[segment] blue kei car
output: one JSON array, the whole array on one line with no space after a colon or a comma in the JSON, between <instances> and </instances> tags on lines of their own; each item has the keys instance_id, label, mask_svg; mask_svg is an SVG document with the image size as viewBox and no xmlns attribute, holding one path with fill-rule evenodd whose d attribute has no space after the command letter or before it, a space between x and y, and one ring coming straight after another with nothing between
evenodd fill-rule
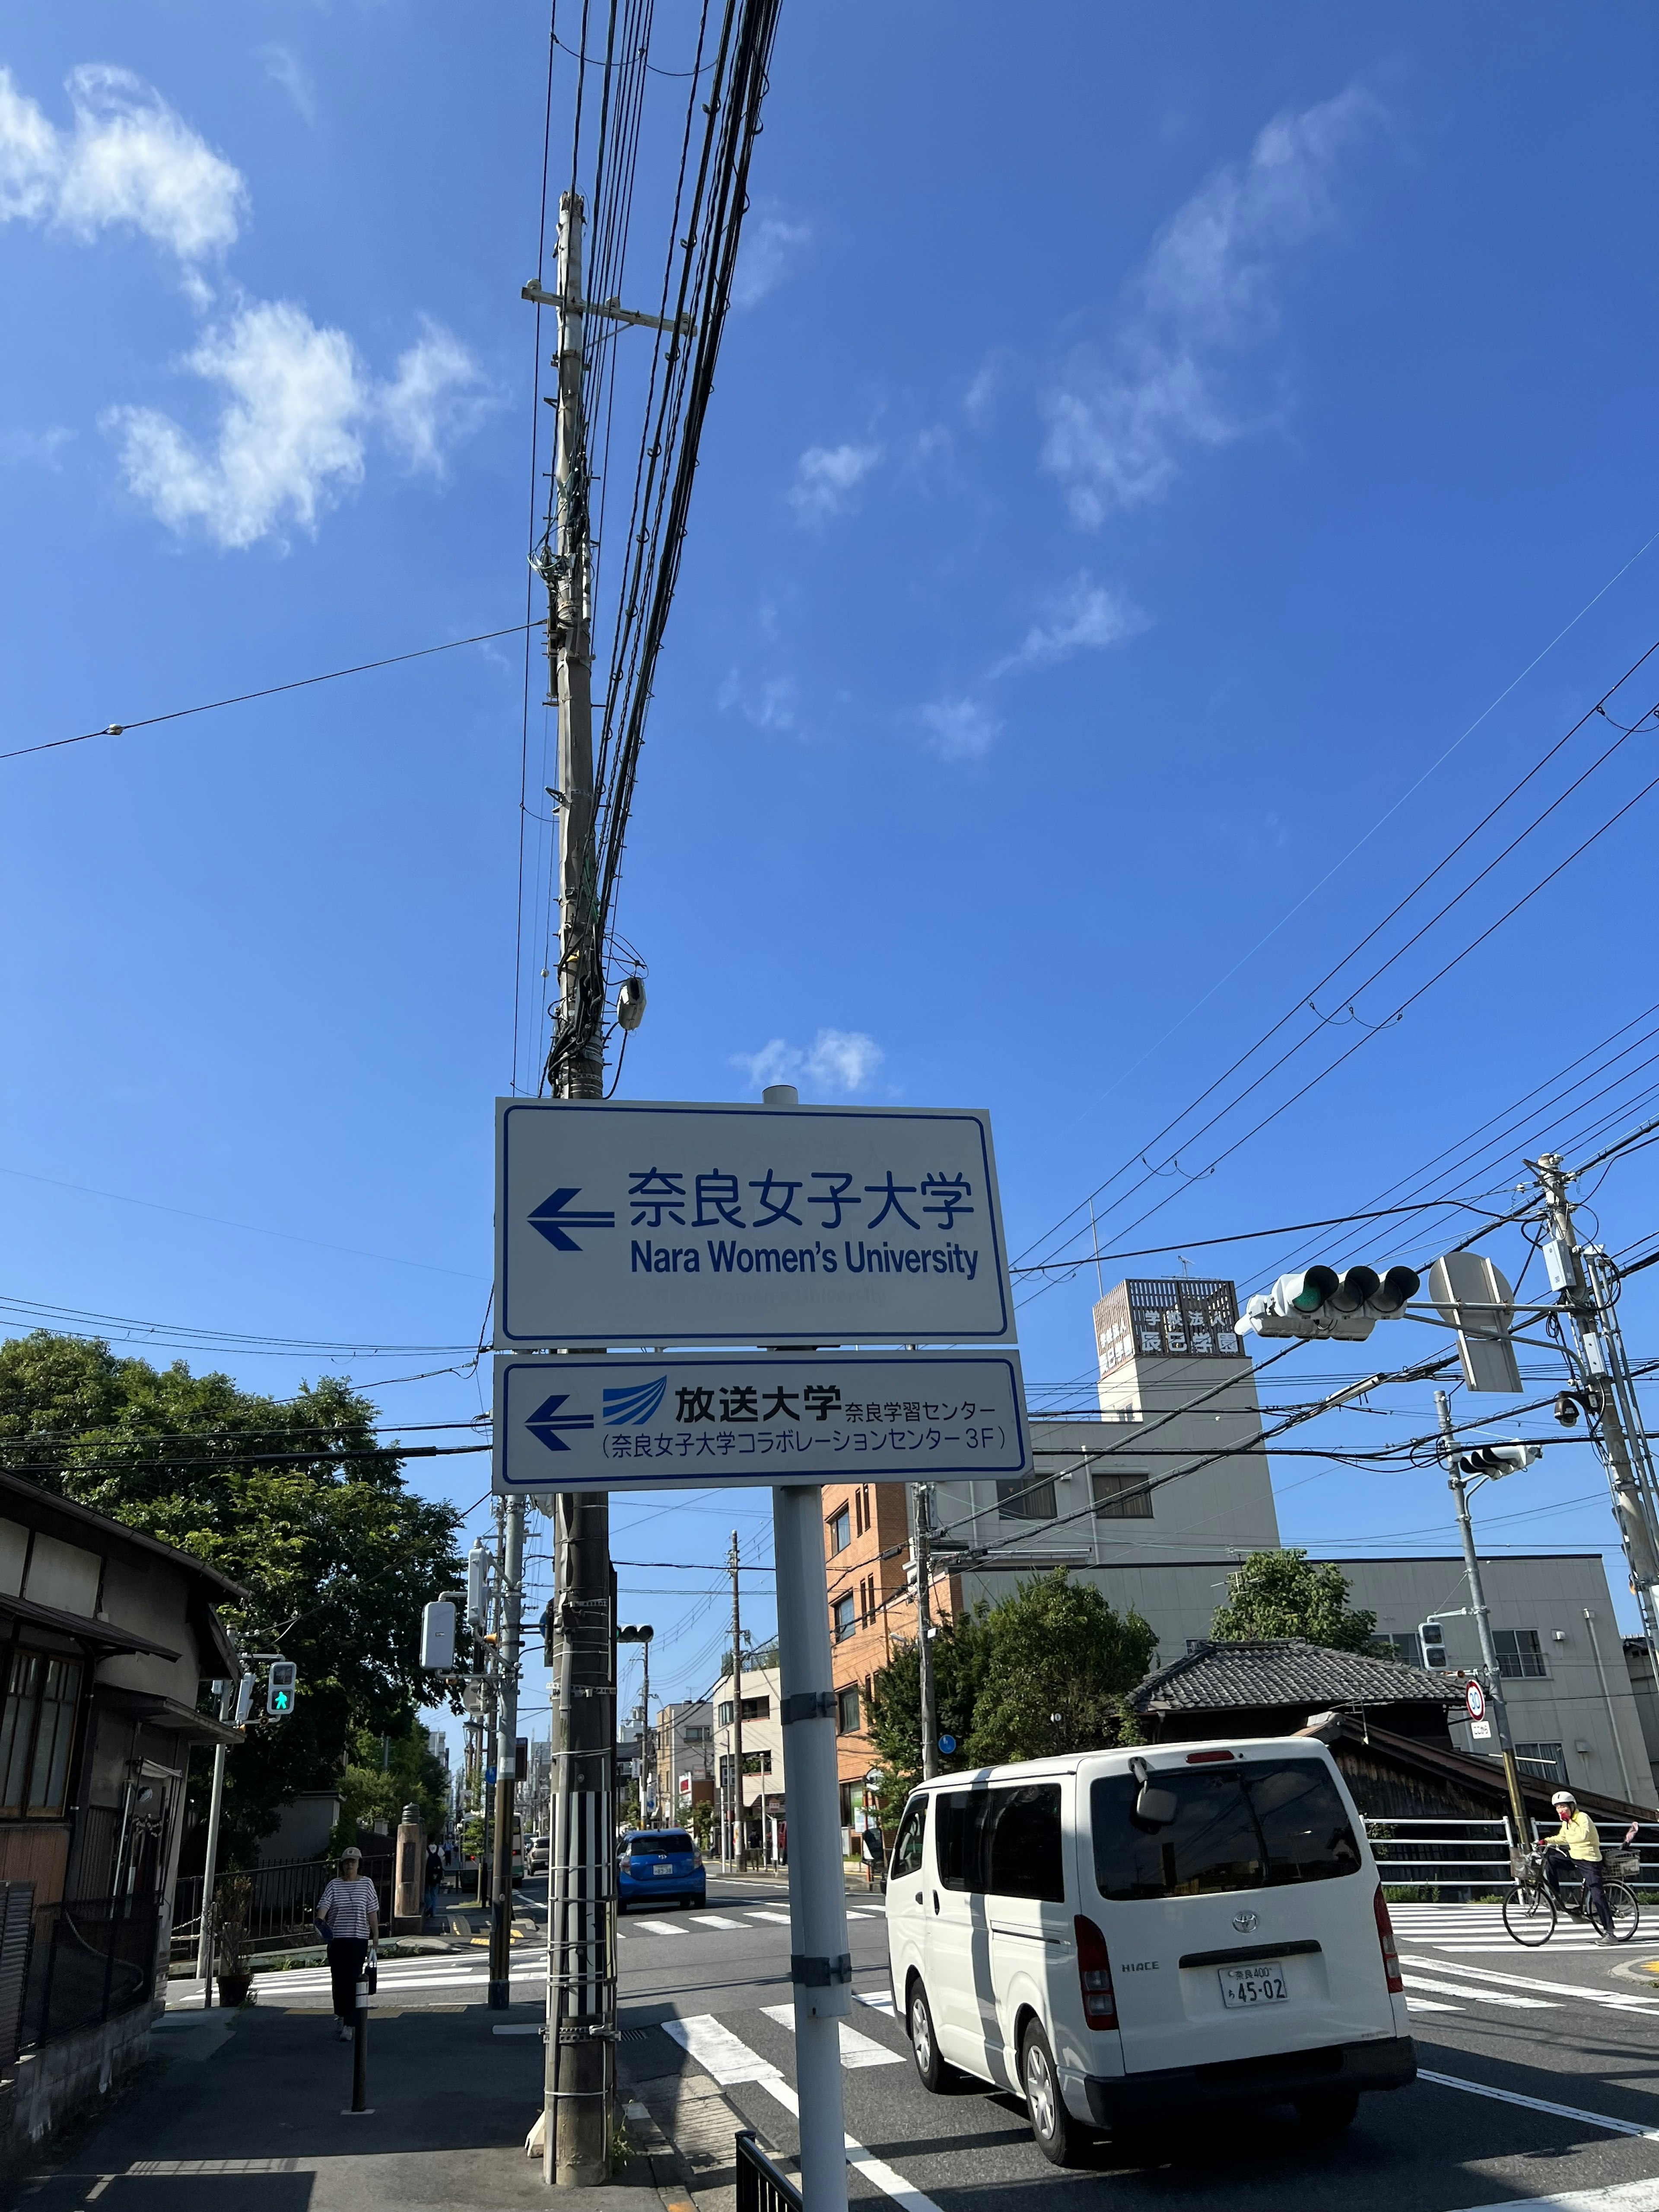
<instances>
[{"instance_id":1,"label":"blue kei car","mask_svg":"<svg viewBox=\"0 0 1659 2212\"><path fill-rule=\"evenodd\" d=\"M706 1902L706 1876L702 1857L691 1836L682 1829L630 1830L621 1839L618 1864L618 1909L623 1912L632 1905L643 1902L661 1905L672 1902L702 1906Z\"/></svg>"}]
</instances>

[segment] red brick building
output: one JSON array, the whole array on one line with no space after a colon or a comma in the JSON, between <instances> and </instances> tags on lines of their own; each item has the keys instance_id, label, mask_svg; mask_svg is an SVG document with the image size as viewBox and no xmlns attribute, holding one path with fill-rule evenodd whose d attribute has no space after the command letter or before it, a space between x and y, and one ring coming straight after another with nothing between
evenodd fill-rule
<instances>
[{"instance_id":1,"label":"red brick building","mask_svg":"<svg viewBox=\"0 0 1659 2212\"><path fill-rule=\"evenodd\" d=\"M917 1610L910 1568L911 1540L906 1485L885 1482L824 1488L825 1539L834 1679L836 1691L838 1771L842 1827L848 1831L864 1801L865 1778L878 1758L866 1732L870 1684L898 1647L915 1642ZM957 1613L963 1603L959 1577L939 1571L933 1578L930 1605L936 1623Z\"/></svg>"}]
</instances>

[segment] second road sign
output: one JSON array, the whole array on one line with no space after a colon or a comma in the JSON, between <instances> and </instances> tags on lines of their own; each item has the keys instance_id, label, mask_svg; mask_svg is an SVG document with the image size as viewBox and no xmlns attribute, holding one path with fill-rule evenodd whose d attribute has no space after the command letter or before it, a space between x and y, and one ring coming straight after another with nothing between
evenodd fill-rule
<instances>
[{"instance_id":1,"label":"second road sign","mask_svg":"<svg viewBox=\"0 0 1659 2212\"><path fill-rule=\"evenodd\" d=\"M498 1103L495 1311L499 1348L675 1343L1007 1342L1015 1334L988 1115L980 1111L503 1099Z\"/></svg>"}]
</instances>

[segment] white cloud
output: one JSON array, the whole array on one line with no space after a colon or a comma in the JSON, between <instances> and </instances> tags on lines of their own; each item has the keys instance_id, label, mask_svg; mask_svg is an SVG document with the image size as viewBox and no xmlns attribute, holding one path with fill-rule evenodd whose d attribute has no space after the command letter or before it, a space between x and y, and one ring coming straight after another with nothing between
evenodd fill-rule
<instances>
[{"instance_id":1,"label":"white cloud","mask_svg":"<svg viewBox=\"0 0 1659 2212\"><path fill-rule=\"evenodd\" d=\"M47 222L85 242L111 227L137 230L190 266L221 252L235 240L246 193L240 173L217 154L146 83L127 70L88 64L72 70L67 82L74 118L72 131L60 131L32 99L19 92L9 71L0 68L0 217Z\"/></svg>"},{"instance_id":2,"label":"white cloud","mask_svg":"<svg viewBox=\"0 0 1659 2212\"><path fill-rule=\"evenodd\" d=\"M399 358L393 380L380 389L377 404L388 436L414 470L443 474L445 445L453 443L474 429L491 403L480 390L482 374L471 352L453 335L428 318L423 318L424 336Z\"/></svg>"},{"instance_id":3,"label":"white cloud","mask_svg":"<svg viewBox=\"0 0 1659 2212\"><path fill-rule=\"evenodd\" d=\"M1120 644L1149 627L1149 618L1121 593L1097 582L1085 569L1072 578L1053 599L1037 622L1031 624L1018 652L996 664L990 673L994 676L1060 663L1079 651L1105 649Z\"/></svg>"},{"instance_id":4,"label":"white cloud","mask_svg":"<svg viewBox=\"0 0 1659 2212\"><path fill-rule=\"evenodd\" d=\"M732 669L723 682L717 695L717 702L724 711L734 708L756 726L763 730L790 731L797 727L797 685L787 675L765 679L757 685L746 684L738 670Z\"/></svg>"},{"instance_id":5,"label":"white cloud","mask_svg":"<svg viewBox=\"0 0 1659 2212\"><path fill-rule=\"evenodd\" d=\"M1183 447L1219 447L1255 426L1227 392L1228 374L1247 351L1265 343L1279 328L1280 294L1291 275L1296 251L1338 224L1334 176L1340 158L1382 114L1370 94L1353 87L1298 114L1280 115L1262 130L1247 161L1220 168L1164 225L1131 289L1131 308L1109 361L1081 355L1041 403L1048 427L1042 465L1061 481L1074 521L1095 528L1109 514L1163 498L1179 471Z\"/></svg>"},{"instance_id":6,"label":"white cloud","mask_svg":"<svg viewBox=\"0 0 1659 2212\"><path fill-rule=\"evenodd\" d=\"M301 117L308 124L315 123L317 109L314 91L308 74L291 49L272 41L257 50L268 76L289 95Z\"/></svg>"},{"instance_id":7,"label":"white cloud","mask_svg":"<svg viewBox=\"0 0 1659 2212\"><path fill-rule=\"evenodd\" d=\"M960 763L979 760L988 753L1003 726L994 709L985 700L966 696L934 702L920 708L920 719L932 733L928 741L933 750L947 762Z\"/></svg>"},{"instance_id":8,"label":"white cloud","mask_svg":"<svg viewBox=\"0 0 1659 2212\"><path fill-rule=\"evenodd\" d=\"M812 229L807 223L792 223L775 213L750 217L744 228L732 286L732 302L740 309L754 306L785 280L799 255L812 242Z\"/></svg>"},{"instance_id":9,"label":"white cloud","mask_svg":"<svg viewBox=\"0 0 1659 2212\"><path fill-rule=\"evenodd\" d=\"M820 1028L811 1046L803 1050L775 1037L753 1055L736 1055L732 1064L746 1071L755 1086L805 1080L809 1088L847 1093L862 1089L879 1067L885 1055L867 1034Z\"/></svg>"},{"instance_id":10,"label":"white cloud","mask_svg":"<svg viewBox=\"0 0 1659 2212\"><path fill-rule=\"evenodd\" d=\"M800 523L816 526L853 510L857 505L860 488L883 456L879 446L846 443L834 447L811 447L801 454L787 497Z\"/></svg>"},{"instance_id":11,"label":"white cloud","mask_svg":"<svg viewBox=\"0 0 1659 2212\"><path fill-rule=\"evenodd\" d=\"M319 327L294 303L256 301L206 335L183 366L222 390L226 397L212 441L200 445L167 416L152 409L127 407L109 410L102 426L118 438L126 484L167 526L182 532L198 525L220 546L241 549L292 526L314 532L320 514L364 473L364 430L378 422L415 465L436 468L441 457L439 441L456 387L478 380L470 355L436 325L401 361L393 382L376 385L342 330Z\"/></svg>"}]
</instances>

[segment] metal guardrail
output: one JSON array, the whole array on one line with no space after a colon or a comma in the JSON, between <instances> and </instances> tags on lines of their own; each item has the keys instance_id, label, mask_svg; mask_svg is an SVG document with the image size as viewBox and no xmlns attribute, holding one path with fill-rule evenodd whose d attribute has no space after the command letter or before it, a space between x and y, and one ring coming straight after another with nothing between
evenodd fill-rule
<instances>
[{"instance_id":1,"label":"metal guardrail","mask_svg":"<svg viewBox=\"0 0 1659 2212\"><path fill-rule=\"evenodd\" d=\"M337 1863L329 1858L262 1865L242 1874L223 1871L216 1879L216 1894L222 1898L225 1883L246 1880L253 1885L247 1924L250 1950L254 1954L315 1944L319 1940L313 1924L313 1911L329 1880L338 1872ZM174 1963L193 1964L198 1949L204 1878L194 1875L180 1878L176 1889L170 1954ZM383 1933L390 1929L394 1861L391 1856L362 1862L362 1875L375 1881Z\"/></svg>"},{"instance_id":2,"label":"metal guardrail","mask_svg":"<svg viewBox=\"0 0 1659 2212\"><path fill-rule=\"evenodd\" d=\"M736 2212L804 2212L804 2198L799 2188L777 2168L762 2151L753 2130L743 2130L736 2134Z\"/></svg>"},{"instance_id":3,"label":"metal guardrail","mask_svg":"<svg viewBox=\"0 0 1659 2212\"><path fill-rule=\"evenodd\" d=\"M1365 1818L1364 1826L1384 1887L1421 1891L1423 1902L1466 1903L1479 1896L1502 1893L1513 1880L1514 1837L1508 1819ZM1626 1878L1640 1888L1659 1892L1659 1823L1643 1823L1629 1850L1638 1862L1637 1871ZM1623 1830L1601 1822L1605 1851L1621 1848ZM1554 1832L1549 1824L1534 1820L1529 1844Z\"/></svg>"}]
</instances>

